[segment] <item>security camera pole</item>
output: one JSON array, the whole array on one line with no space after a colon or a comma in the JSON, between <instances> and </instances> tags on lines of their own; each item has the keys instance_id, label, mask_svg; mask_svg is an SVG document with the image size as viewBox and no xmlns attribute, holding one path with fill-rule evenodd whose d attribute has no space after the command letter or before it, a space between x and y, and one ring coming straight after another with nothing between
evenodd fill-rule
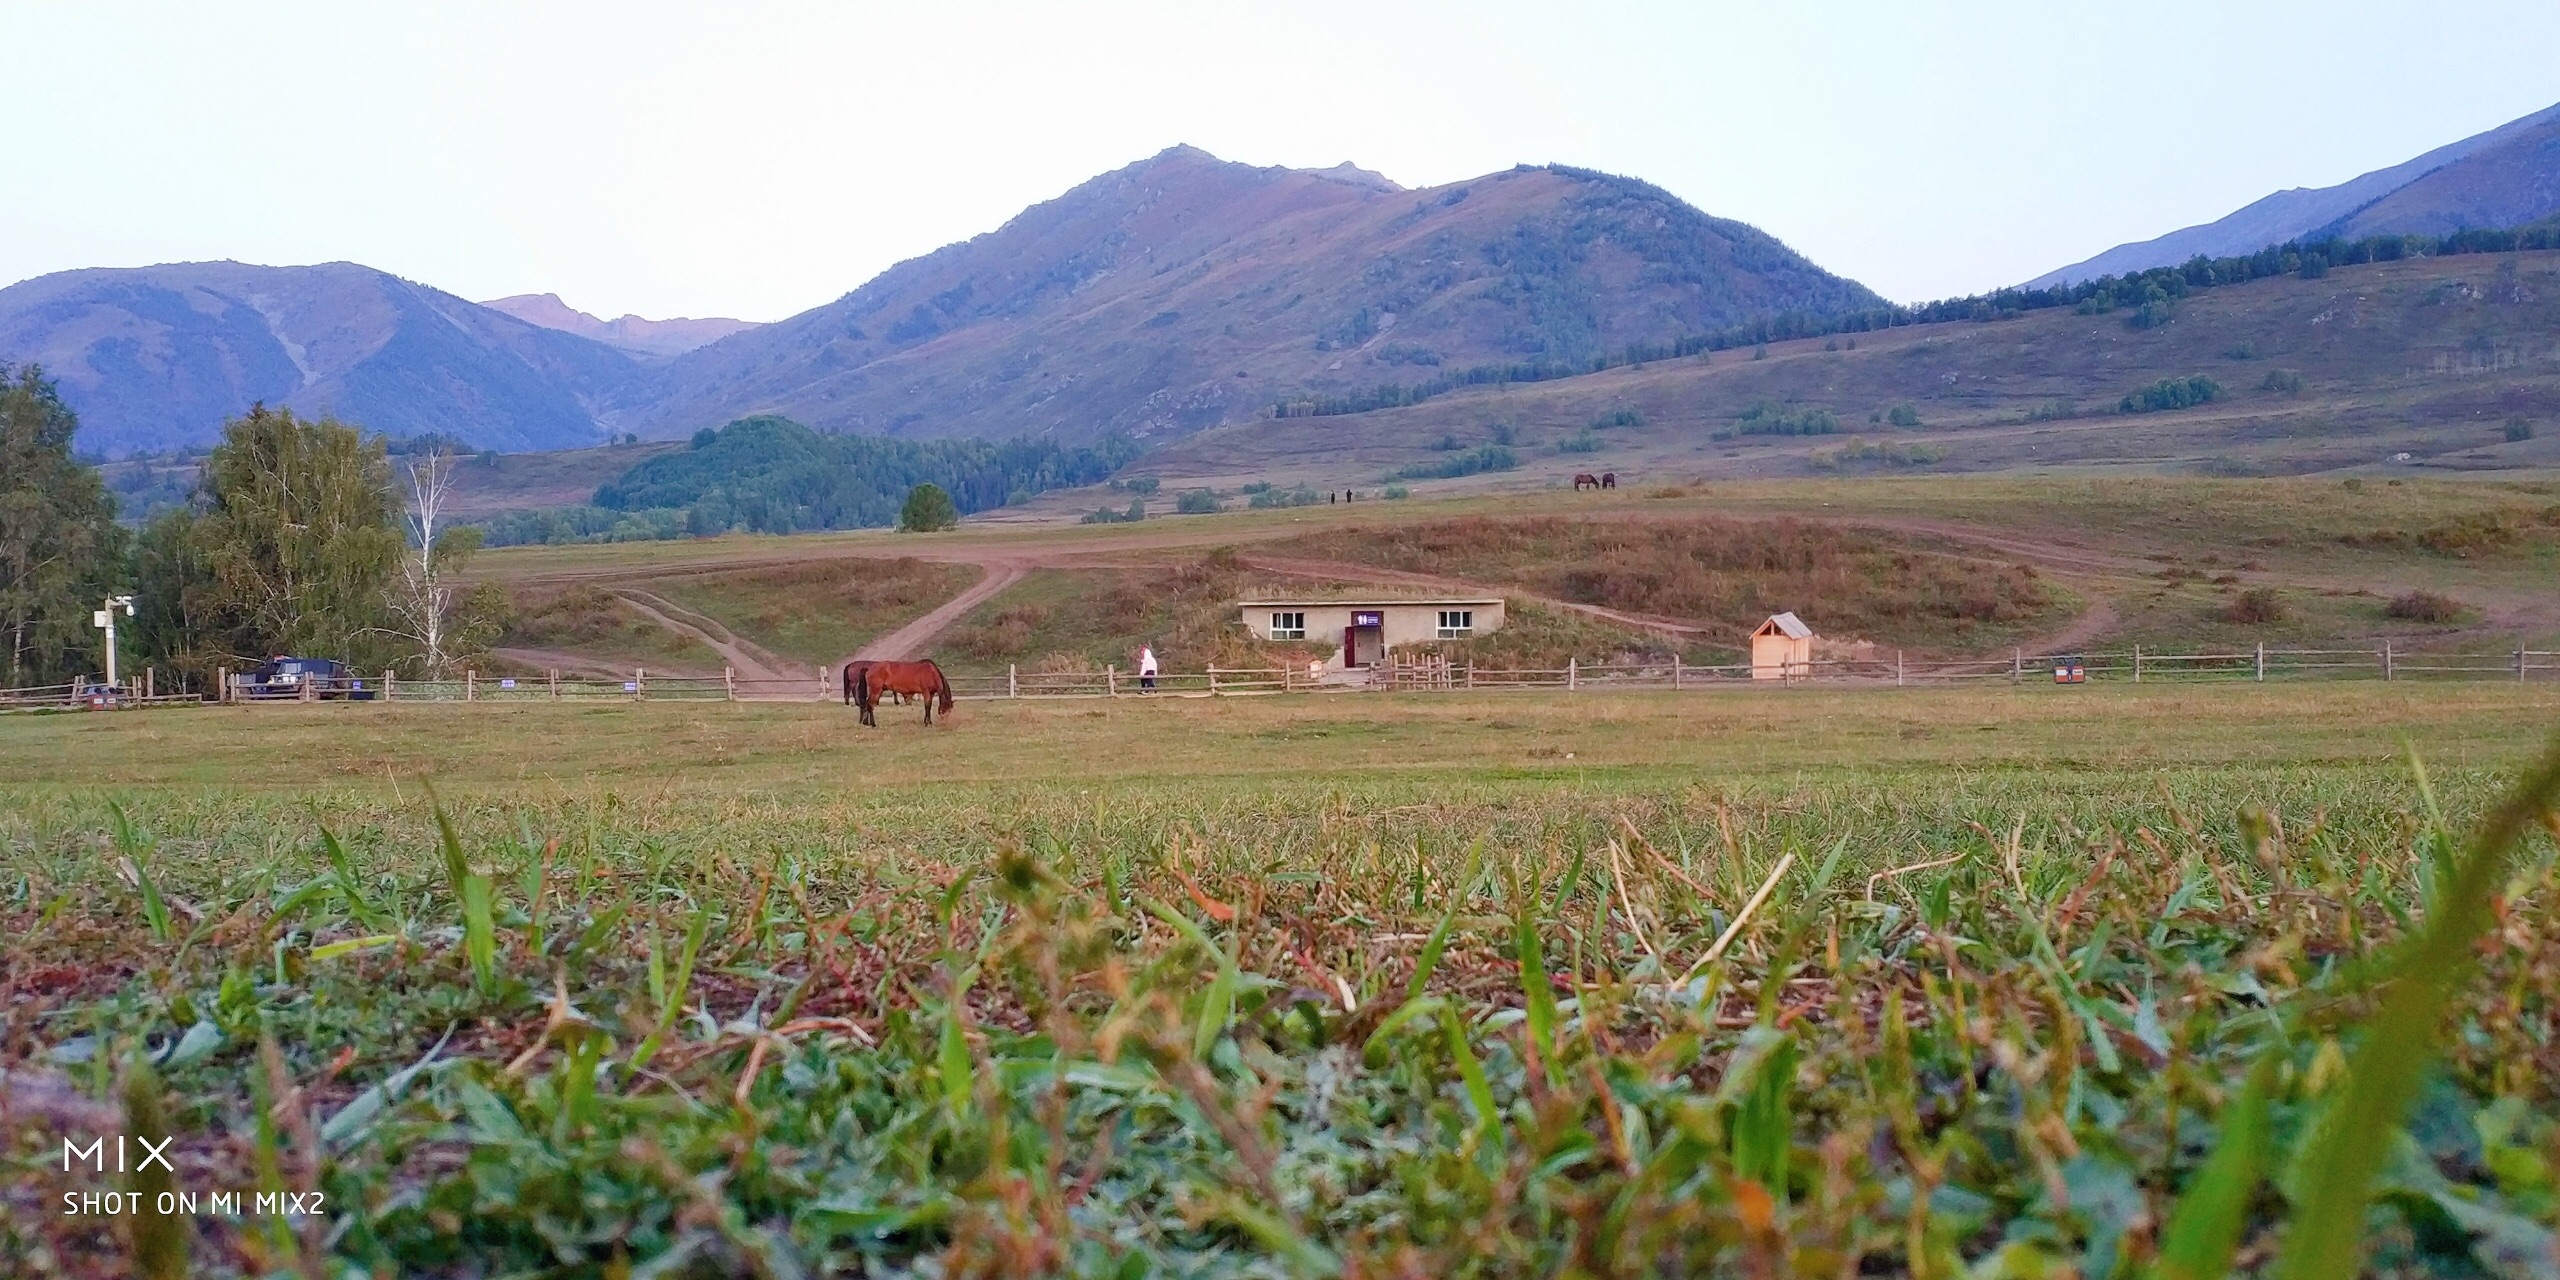
<instances>
[{"instance_id":1,"label":"security camera pole","mask_svg":"<svg viewBox=\"0 0 2560 1280\"><path fill-rule=\"evenodd\" d=\"M93 625L105 631L105 683L112 688L117 683L116 611L120 608L127 618L135 614L134 597L127 595L106 598L103 609L93 612Z\"/></svg>"}]
</instances>

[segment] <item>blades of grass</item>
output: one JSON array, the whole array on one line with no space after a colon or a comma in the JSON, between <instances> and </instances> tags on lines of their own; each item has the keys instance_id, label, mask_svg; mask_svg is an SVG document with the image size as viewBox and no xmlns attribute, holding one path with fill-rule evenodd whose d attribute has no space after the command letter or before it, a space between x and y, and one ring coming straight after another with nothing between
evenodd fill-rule
<instances>
[{"instance_id":1,"label":"blades of grass","mask_svg":"<svg viewBox=\"0 0 2560 1280\"><path fill-rule=\"evenodd\" d=\"M2472 944L2493 922L2492 899L2504 878L2508 852L2526 830L2560 795L2560 739L2556 741L2475 833L2422 930L2396 958L2381 1004L2365 1021L2345 1087L2311 1135L2301 1167L2309 1171L2304 1201L2287 1232L2278 1274L2286 1280L2318 1280L2355 1273L2371 1186L2400 1132L2402 1120L2436 1054L2446 1007L2476 966Z\"/></svg>"},{"instance_id":2,"label":"blades of grass","mask_svg":"<svg viewBox=\"0 0 2560 1280\"><path fill-rule=\"evenodd\" d=\"M161 1210L161 1198L175 1190L175 1179L167 1161L154 1155L141 1156L139 1166L128 1175L127 1186L136 1206L127 1227L134 1275L144 1280L181 1280L187 1273L189 1222L185 1217ZM127 1065L122 1091L126 1134L148 1154L170 1143L162 1088L145 1055L136 1054Z\"/></svg>"},{"instance_id":3,"label":"blades of grass","mask_svg":"<svg viewBox=\"0 0 2560 1280\"><path fill-rule=\"evenodd\" d=\"M2281 1054L2274 1047L2261 1054L2242 1091L2223 1112L2221 1136L2207 1162L2176 1203L2162 1241L2161 1253L2152 1273L2154 1280L2216 1280L2227 1275L2247 1220L2250 1202L2271 1164L2273 1138L2269 1117L2269 1101L2277 1082Z\"/></svg>"},{"instance_id":4,"label":"blades of grass","mask_svg":"<svg viewBox=\"0 0 2560 1280\"><path fill-rule=\"evenodd\" d=\"M1287 1262L1294 1273L1307 1277L1337 1276L1343 1274L1342 1262L1294 1228L1282 1217L1233 1194L1219 1196L1222 1214L1271 1252Z\"/></svg>"},{"instance_id":5,"label":"blades of grass","mask_svg":"<svg viewBox=\"0 0 2560 1280\"><path fill-rule=\"evenodd\" d=\"M1551 1088L1562 1088L1562 1077L1557 1064L1555 1034L1557 1011L1551 982L1543 961L1542 943L1528 905L1536 900L1534 896L1523 902L1521 913L1515 918L1515 940L1526 1012L1525 1026Z\"/></svg>"},{"instance_id":6,"label":"blades of grass","mask_svg":"<svg viewBox=\"0 0 2560 1280\"><path fill-rule=\"evenodd\" d=\"M128 815L120 803L110 802L116 842L125 867L131 874L142 897L145 919L156 941L165 944L171 940L172 928L166 904L149 869L150 854L149 843L137 834Z\"/></svg>"},{"instance_id":7,"label":"blades of grass","mask_svg":"<svg viewBox=\"0 0 2560 1280\"><path fill-rule=\"evenodd\" d=\"M1499 1112L1486 1075L1469 1042L1465 1028L1454 1009L1444 1003L1439 1010L1448 1048L1458 1068L1480 1129L1497 1148L1502 1145Z\"/></svg>"},{"instance_id":8,"label":"blades of grass","mask_svg":"<svg viewBox=\"0 0 2560 1280\"><path fill-rule=\"evenodd\" d=\"M1462 887L1452 897L1442 917L1430 935L1419 955L1415 972L1408 984L1406 996L1408 1001L1420 998L1442 955L1461 908L1475 892L1486 869L1482 842L1480 838L1471 846L1467 865L1458 882Z\"/></svg>"},{"instance_id":9,"label":"blades of grass","mask_svg":"<svg viewBox=\"0 0 2560 1280\"><path fill-rule=\"evenodd\" d=\"M1405 1001L1380 1021L1363 1046L1363 1060L1373 1068L1384 1065L1384 1051L1392 1035L1410 1023L1426 1017L1435 1017L1446 1003L1439 998L1426 996Z\"/></svg>"},{"instance_id":10,"label":"blades of grass","mask_svg":"<svg viewBox=\"0 0 2560 1280\"><path fill-rule=\"evenodd\" d=\"M491 881L485 876L467 875L461 883L461 896L465 952L473 977L475 988L485 994L495 987L495 949L493 903L494 893Z\"/></svg>"},{"instance_id":11,"label":"blades of grass","mask_svg":"<svg viewBox=\"0 0 2560 1280\"><path fill-rule=\"evenodd\" d=\"M1239 969L1234 957L1224 957L1216 975L1207 989L1193 1039L1192 1050L1194 1058L1206 1061L1226 1027L1232 1013L1236 989L1239 981Z\"/></svg>"},{"instance_id":12,"label":"blades of grass","mask_svg":"<svg viewBox=\"0 0 2560 1280\"><path fill-rule=\"evenodd\" d=\"M707 934L710 920L710 906L706 904L698 908L691 924L673 977L662 985L658 1025L634 1052L630 1068L636 1072L645 1066L661 1046L664 1038L680 1015L689 989L695 963ZM653 968L653 986L657 976Z\"/></svg>"},{"instance_id":13,"label":"blades of grass","mask_svg":"<svg viewBox=\"0 0 2560 1280\"><path fill-rule=\"evenodd\" d=\"M324 823L320 827L320 836L325 856L331 865L335 888L347 912L369 930L377 933L393 931L391 923L370 901L360 887L360 879L353 866L352 859L332 829Z\"/></svg>"},{"instance_id":14,"label":"blades of grass","mask_svg":"<svg viewBox=\"0 0 2560 1280\"><path fill-rule=\"evenodd\" d=\"M946 1107L955 1118L965 1118L971 1113L974 1088L974 1065L966 1037L966 996L979 971L973 964L954 979L945 1009L938 1050L938 1075Z\"/></svg>"},{"instance_id":15,"label":"blades of grass","mask_svg":"<svg viewBox=\"0 0 2560 1280\"><path fill-rule=\"evenodd\" d=\"M328 943L312 949L309 959L314 962L332 959L357 952L375 949L398 942L397 935L375 934Z\"/></svg>"}]
</instances>

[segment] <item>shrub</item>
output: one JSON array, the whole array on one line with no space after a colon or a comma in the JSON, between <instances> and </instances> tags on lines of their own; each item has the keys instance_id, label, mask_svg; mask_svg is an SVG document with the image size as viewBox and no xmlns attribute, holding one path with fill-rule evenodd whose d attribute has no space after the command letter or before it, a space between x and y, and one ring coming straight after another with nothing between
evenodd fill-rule
<instances>
[{"instance_id":1,"label":"shrub","mask_svg":"<svg viewBox=\"0 0 2560 1280\"><path fill-rule=\"evenodd\" d=\"M2245 625L2260 625L2283 621L2290 611L2275 589L2268 587L2255 587L2238 592L2222 609L2219 614L2225 621Z\"/></svg>"},{"instance_id":2,"label":"shrub","mask_svg":"<svg viewBox=\"0 0 2560 1280\"><path fill-rule=\"evenodd\" d=\"M1384 477L1385 481L1455 478L1474 474L1511 470L1518 466L1517 458L1510 449L1499 445L1483 445L1440 462L1415 464L1394 470Z\"/></svg>"},{"instance_id":3,"label":"shrub","mask_svg":"<svg viewBox=\"0 0 2560 1280\"><path fill-rule=\"evenodd\" d=\"M2208 403L2222 397L2226 390L2210 376L2198 374L2184 379L2164 378L2149 386L2128 394L2119 402L2118 411L2129 414L2182 409Z\"/></svg>"},{"instance_id":4,"label":"shrub","mask_svg":"<svg viewBox=\"0 0 2560 1280\"><path fill-rule=\"evenodd\" d=\"M1895 406L1888 411L1886 420L1891 425L1898 428L1917 428L1923 424L1915 405L1906 402Z\"/></svg>"},{"instance_id":5,"label":"shrub","mask_svg":"<svg viewBox=\"0 0 2560 1280\"><path fill-rule=\"evenodd\" d=\"M1178 514L1190 515L1215 513L1222 510L1222 504L1214 491L1207 489L1184 490L1177 498L1176 510Z\"/></svg>"},{"instance_id":6,"label":"shrub","mask_svg":"<svg viewBox=\"0 0 2560 1280\"><path fill-rule=\"evenodd\" d=\"M1247 483L1240 487L1240 492L1248 496L1262 494L1273 490L1275 486L1270 481L1256 481Z\"/></svg>"},{"instance_id":7,"label":"shrub","mask_svg":"<svg viewBox=\"0 0 2560 1280\"><path fill-rule=\"evenodd\" d=\"M1635 410L1621 407L1596 417L1590 425L1592 430L1599 430L1623 427L1635 427L1641 425L1642 418Z\"/></svg>"},{"instance_id":8,"label":"shrub","mask_svg":"<svg viewBox=\"0 0 2560 1280\"><path fill-rule=\"evenodd\" d=\"M2450 597L2423 590L2414 590L2390 599L2383 611L2388 618L2434 624L2443 624L2455 622L2462 614L2462 606Z\"/></svg>"},{"instance_id":9,"label":"shrub","mask_svg":"<svg viewBox=\"0 0 2560 1280\"><path fill-rule=\"evenodd\" d=\"M1302 485L1292 490L1282 490L1266 484L1257 492L1252 492L1247 505L1254 509L1286 508L1311 505L1324 501L1323 495L1309 486Z\"/></svg>"},{"instance_id":10,"label":"shrub","mask_svg":"<svg viewBox=\"0 0 2560 1280\"><path fill-rule=\"evenodd\" d=\"M1829 411L1817 408L1789 409L1765 401L1755 405L1736 420L1736 431L1743 436L1764 435L1787 436L1835 434L1841 429L1838 419Z\"/></svg>"},{"instance_id":11,"label":"shrub","mask_svg":"<svg viewBox=\"0 0 2560 1280\"><path fill-rule=\"evenodd\" d=\"M1555 447L1557 452L1565 454L1581 454L1594 453L1600 450L1603 444L1600 438L1587 429L1578 435L1558 442Z\"/></svg>"},{"instance_id":12,"label":"shrub","mask_svg":"<svg viewBox=\"0 0 2560 1280\"><path fill-rule=\"evenodd\" d=\"M1411 492L1405 485L1387 485L1383 491L1383 497L1388 500L1396 500L1408 498Z\"/></svg>"},{"instance_id":13,"label":"shrub","mask_svg":"<svg viewBox=\"0 0 2560 1280\"><path fill-rule=\"evenodd\" d=\"M2304 389L2305 381L2297 371L2279 368L2270 371L2261 382L2260 389L2265 391L2286 394L2297 394Z\"/></svg>"},{"instance_id":14,"label":"shrub","mask_svg":"<svg viewBox=\"0 0 2560 1280\"><path fill-rule=\"evenodd\" d=\"M901 531L922 532L945 530L956 527L959 517L956 507L948 493L938 485L929 482L915 485L909 492L901 509L898 526Z\"/></svg>"},{"instance_id":15,"label":"shrub","mask_svg":"<svg viewBox=\"0 0 2560 1280\"><path fill-rule=\"evenodd\" d=\"M2524 418L2516 417L2505 423L2503 431L2504 439L2508 442L2521 442L2533 439L2535 435L2534 423Z\"/></svg>"}]
</instances>

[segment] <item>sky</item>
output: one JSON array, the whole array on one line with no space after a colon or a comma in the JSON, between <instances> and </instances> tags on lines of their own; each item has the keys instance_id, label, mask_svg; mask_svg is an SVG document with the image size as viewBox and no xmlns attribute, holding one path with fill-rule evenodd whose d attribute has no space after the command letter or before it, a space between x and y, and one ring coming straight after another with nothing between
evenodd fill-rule
<instances>
[{"instance_id":1,"label":"sky","mask_svg":"<svg viewBox=\"0 0 2560 1280\"><path fill-rule=\"evenodd\" d=\"M274 264L353 260L474 299L548 291L591 313L778 318L838 298L892 263L994 228L1025 206L1179 142L1257 165L1328 166L1348 159L1410 186L1438 185L1525 163L1560 162L1642 177L1712 213L1757 224L1822 265L1906 302L2012 284L2116 245L2218 217L2275 189L2333 184L2560 101L2560 3L2479 0L2440 22L2393 3L2322 3L1423 3L655 4L8 3L11 74L0 81L11 174L0 200L0 282L71 268L226 258Z\"/></svg>"}]
</instances>

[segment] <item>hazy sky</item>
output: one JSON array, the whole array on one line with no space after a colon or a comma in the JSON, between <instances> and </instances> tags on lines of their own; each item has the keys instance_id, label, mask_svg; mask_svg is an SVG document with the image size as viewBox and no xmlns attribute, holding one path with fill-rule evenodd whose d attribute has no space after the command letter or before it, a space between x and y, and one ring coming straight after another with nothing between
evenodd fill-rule
<instances>
[{"instance_id":1,"label":"hazy sky","mask_svg":"<svg viewBox=\"0 0 2560 1280\"><path fill-rule=\"evenodd\" d=\"M23 4L5 5L11 72L0 83L10 174L0 201L0 282L73 267L227 258L275 264L352 259L473 298L548 291L597 314L782 316L838 297L892 262L995 227L1025 205L1180 141L1255 165L1359 163L1414 187L1550 160L1641 176L1718 215L1747 220L1892 298L1914 301L2012 283L2120 243L2213 218L2279 187L2328 185L2560 101L2560 3L2482 0L2439 15L2397 4L1592 3L978 4Z\"/></svg>"}]
</instances>

